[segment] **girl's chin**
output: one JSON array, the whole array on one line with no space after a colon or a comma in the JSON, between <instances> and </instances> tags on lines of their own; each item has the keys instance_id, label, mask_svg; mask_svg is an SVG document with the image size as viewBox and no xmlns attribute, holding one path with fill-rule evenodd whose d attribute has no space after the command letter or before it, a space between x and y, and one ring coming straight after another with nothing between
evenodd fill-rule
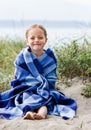
<instances>
[{"instance_id":1,"label":"girl's chin","mask_svg":"<svg viewBox=\"0 0 91 130\"><path fill-rule=\"evenodd\" d=\"M42 49L36 46L32 48L34 49L32 50L37 50L35 51Z\"/></svg>"}]
</instances>

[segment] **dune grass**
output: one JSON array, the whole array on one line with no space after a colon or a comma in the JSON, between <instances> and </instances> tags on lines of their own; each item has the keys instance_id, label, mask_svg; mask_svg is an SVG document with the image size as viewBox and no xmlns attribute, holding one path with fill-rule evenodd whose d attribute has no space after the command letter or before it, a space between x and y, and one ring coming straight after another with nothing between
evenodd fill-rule
<instances>
[{"instance_id":1,"label":"dune grass","mask_svg":"<svg viewBox=\"0 0 91 130\"><path fill-rule=\"evenodd\" d=\"M69 87L69 82L68 82L70 78L70 81L73 80L71 79L77 76L82 77L83 80L89 79L88 80L90 83L90 85L84 84L85 85L85 89L84 87L82 94L83 92L83 95L87 97L91 97L91 38L90 41L85 37L82 37L82 38L74 40L71 41L70 44L64 43L66 44L60 44L60 46L56 47L55 46L55 51L57 58L58 62L58 66L57 71L60 78L61 76L61 78Z\"/></svg>"},{"instance_id":2,"label":"dune grass","mask_svg":"<svg viewBox=\"0 0 91 130\"><path fill-rule=\"evenodd\" d=\"M82 76L83 78L88 77L90 76L91 72L91 42L87 42L89 41L85 38L81 38L83 39L79 39L71 41L70 44L61 45L57 47L55 47L55 52L57 57L58 63L58 72L61 77L70 78L72 78L76 76ZM82 40L81 44L80 42L79 44L79 40Z\"/></svg>"},{"instance_id":3,"label":"dune grass","mask_svg":"<svg viewBox=\"0 0 91 130\"><path fill-rule=\"evenodd\" d=\"M68 44L67 43L61 44L61 41L58 40L60 46L55 46L54 49L58 62L58 66L57 71L59 77L61 77L61 80L66 79L71 79L77 76L82 76L84 80L84 78L86 78L91 79L91 43L85 38L83 38L79 44L79 39L73 40ZM20 51L25 45L24 41L21 40L19 41L8 39L2 39L4 40L0 40L0 92L2 92L9 89L10 87L10 82L14 77L14 70L15 68L13 63L17 55ZM87 97L91 97L91 85L90 85L86 87L85 88L83 91L83 95L85 95Z\"/></svg>"},{"instance_id":4,"label":"dune grass","mask_svg":"<svg viewBox=\"0 0 91 130\"><path fill-rule=\"evenodd\" d=\"M0 92L4 91L10 88L10 84L9 83L11 79L12 81L14 74L14 65L13 63L16 57L16 56L24 45L24 42L22 41L16 41L18 42L8 39L10 40L6 40L2 39L4 40L0 40Z\"/></svg>"}]
</instances>

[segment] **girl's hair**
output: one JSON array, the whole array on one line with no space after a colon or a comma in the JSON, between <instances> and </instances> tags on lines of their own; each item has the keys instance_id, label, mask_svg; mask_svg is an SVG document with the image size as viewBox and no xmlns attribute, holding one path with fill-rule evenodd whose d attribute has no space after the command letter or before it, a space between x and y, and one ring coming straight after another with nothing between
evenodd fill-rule
<instances>
[{"instance_id":1,"label":"girl's hair","mask_svg":"<svg viewBox=\"0 0 91 130\"><path fill-rule=\"evenodd\" d=\"M44 34L46 38L47 36L47 32L45 28L41 25L35 24L32 25L27 29L25 35L27 40L28 36L28 34L31 29L35 28L39 28L44 31Z\"/></svg>"}]
</instances>

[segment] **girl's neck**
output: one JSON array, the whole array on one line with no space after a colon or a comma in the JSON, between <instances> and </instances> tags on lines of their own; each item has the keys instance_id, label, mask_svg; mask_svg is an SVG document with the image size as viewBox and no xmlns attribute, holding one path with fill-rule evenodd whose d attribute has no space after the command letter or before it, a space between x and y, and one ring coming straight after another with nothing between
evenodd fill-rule
<instances>
[{"instance_id":1,"label":"girl's neck","mask_svg":"<svg viewBox=\"0 0 91 130\"><path fill-rule=\"evenodd\" d=\"M44 54L44 50L40 51L31 51L37 56L35 57L39 57Z\"/></svg>"}]
</instances>

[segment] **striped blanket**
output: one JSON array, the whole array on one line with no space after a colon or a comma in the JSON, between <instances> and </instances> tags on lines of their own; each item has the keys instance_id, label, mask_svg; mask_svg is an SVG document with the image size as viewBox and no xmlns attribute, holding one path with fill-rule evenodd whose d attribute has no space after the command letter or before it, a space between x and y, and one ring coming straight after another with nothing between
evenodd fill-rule
<instances>
[{"instance_id":1,"label":"striped blanket","mask_svg":"<svg viewBox=\"0 0 91 130\"><path fill-rule=\"evenodd\" d=\"M12 119L17 117L21 117L25 115L26 112L30 110L34 110L39 108L44 105L46 105L48 109L48 114L52 114L55 115L60 116L64 119L74 118L77 106L76 102L72 99L67 97L63 94L55 89L55 85L57 78L56 72L57 62L55 57L51 49L47 49L43 55L38 58L31 52L29 46L26 47L21 50L21 51L18 55L14 63L15 65L15 74L14 72L15 77L11 82L11 89L4 92L0 93L0 118Z\"/></svg>"}]
</instances>

